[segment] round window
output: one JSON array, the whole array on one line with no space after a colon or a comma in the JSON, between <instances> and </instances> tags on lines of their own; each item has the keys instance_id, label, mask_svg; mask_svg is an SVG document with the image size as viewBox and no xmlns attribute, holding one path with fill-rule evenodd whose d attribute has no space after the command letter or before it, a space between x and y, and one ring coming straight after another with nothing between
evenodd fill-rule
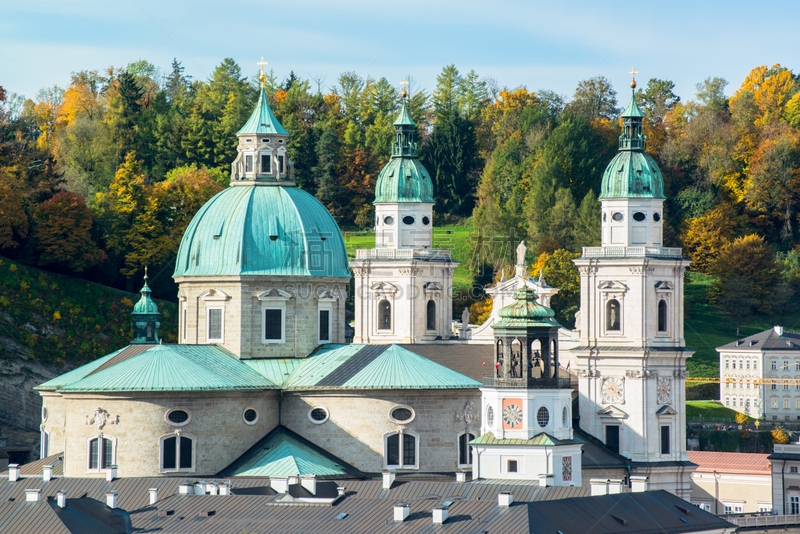
<instances>
[{"instance_id":1,"label":"round window","mask_svg":"<svg viewBox=\"0 0 800 534\"><path fill-rule=\"evenodd\" d=\"M316 407L311 409L309 413L309 418L313 424L319 424L323 423L328 420L329 416L328 411L324 408L320 407Z\"/></svg>"},{"instance_id":2,"label":"round window","mask_svg":"<svg viewBox=\"0 0 800 534\"><path fill-rule=\"evenodd\" d=\"M180 409L172 409L166 413L166 418L169 423L178 426L182 426L186 424L191 420L191 416L186 410Z\"/></svg>"},{"instance_id":3,"label":"round window","mask_svg":"<svg viewBox=\"0 0 800 534\"><path fill-rule=\"evenodd\" d=\"M568 424L568 411L566 406L564 406L562 410L562 426L567 428Z\"/></svg>"},{"instance_id":4,"label":"round window","mask_svg":"<svg viewBox=\"0 0 800 534\"><path fill-rule=\"evenodd\" d=\"M283 138L282 140L281 138L278 142L280 143L278 144L283 144L284 142Z\"/></svg>"},{"instance_id":5,"label":"round window","mask_svg":"<svg viewBox=\"0 0 800 534\"><path fill-rule=\"evenodd\" d=\"M414 417L414 411L410 407L402 406L391 409L390 417L394 422L401 423L407 423L411 421Z\"/></svg>"},{"instance_id":6,"label":"round window","mask_svg":"<svg viewBox=\"0 0 800 534\"><path fill-rule=\"evenodd\" d=\"M407 225L411 225L414 224L415 220L414 217L410 216L406 216L402 218L403 222L403 223Z\"/></svg>"},{"instance_id":7,"label":"round window","mask_svg":"<svg viewBox=\"0 0 800 534\"><path fill-rule=\"evenodd\" d=\"M642 212L635 212L633 215L633 219L638 222L643 222L646 218L646 214Z\"/></svg>"},{"instance_id":8,"label":"round window","mask_svg":"<svg viewBox=\"0 0 800 534\"><path fill-rule=\"evenodd\" d=\"M656 222L660 221L661 217L659 213L658 214L657 212L653 214L653 220Z\"/></svg>"},{"instance_id":9,"label":"round window","mask_svg":"<svg viewBox=\"0 0 800 534\"><path fill-rule=\"evenodd\" d=\"M247 408L243 414L243 418L245 422L249 424L253 424L257 422L258 418L258 414L256 410L252 408Z\"/></svg>"},{"instance_id":10,"label":"round window","mask_svg":"<svg viewBox=\"0 0 800 534\"><path fill-rule=\"evenodd\" d=\"M492 427L494 422L494 417L493 408L494 407L490 406L487 409L487 425L490 429Z\"/></svg>"},{"instance_id":11,"label":"round window","mask_svg":"<svg viewBox=\"0 0 800 534\"><path fill-rule=\"evenodd\" d=\"M393 225L394 223L394 218L390 216L388 216L384 218L384 224L389 225Z\"/></svg>"},{"instance_id":12,"label":"round window","mask_svg":"<svg viewBox=\"0 0 800 534\"><path fill-rule=\"evenodd\" d=\"M540 427L545 428L549 423L549 410L543 406L538 409L537 414L537 421Z\"/></svg>"},{"instance_id":13,"label":"round window","mask_svg":"<svg viewBox=\"0 0 800 534\"><path fill-rule=\"evenodd\" d=\"M424 225L429 225L430 221L430 219L426 216L425 215L422 219L423 226Z\"/></svg>"},{"instance_id":14,"label":"round window","mask_svg":"<svg viewBox=\"0 0 800 534\"><path fill-rule=\"evenodd\" d=\"M270 143L271 141L271 139L267 138L265 138L261 140L264 143Z\"/></svg>"},{"instance_id":15,"label":"round window","mask_svg":"<svg viewBox=\"0 0 800 534\"><path fill-rule=\"evenodd\" d=\"M616 212L612 214L612 219L617 222L620 222L624 220L624 215L620 212Z\"/></svg>"}]
</instances>

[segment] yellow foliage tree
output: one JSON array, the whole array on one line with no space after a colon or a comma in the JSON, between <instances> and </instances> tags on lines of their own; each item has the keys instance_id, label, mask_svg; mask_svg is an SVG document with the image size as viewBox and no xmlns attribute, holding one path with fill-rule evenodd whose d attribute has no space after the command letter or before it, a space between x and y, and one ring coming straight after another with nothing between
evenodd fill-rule
<instances>
[{"instance_id":1,"label":"yellow foliage tree","mask_svg":"<svg viewBox=\"0 0 800 534\"><path fill-rule=\"evenodd\" d=\"M478 325L481 325L487 321L491 314L493 303L493 301L490 297L474 303L469 307L470 317L470 323Z\"/></svg>"},{"instance_id":2,"label":"yellow foliage tree","mask_svg":"<svg viewBox=\"0 0 800 534\"><path fill-rule=\"evenodd\" d=\"M742 424L748 421L748 416L741 412L737 412L735 416L735 420L737 424Z\"/></svg>"},{"instance_id":3,"label":"yellow foliage tree","mask_svg":"<svg viewBox=\"0 0 800 534\"><path fill-rule=\"evenodd\" d=\"M691 269L708 275L710 266L717 257L724 245L734 238L736 226L736 215L732 207L728 204L723 204L697 218L689 219L683 237L684 250L692 261Z\"/></svg>"},{"instance_id":4,"label":"yellow foliage tree","mask_svg":"<svg viewBox=\"0 0 800 534\"><path fill-rule=\"evenodd\" d=\"M784 444L789 443L790 439L789 434L781 427L777 427L771 431L771 436L773 444L774 443L780 444Z\"/></svg>"}]
</instances>

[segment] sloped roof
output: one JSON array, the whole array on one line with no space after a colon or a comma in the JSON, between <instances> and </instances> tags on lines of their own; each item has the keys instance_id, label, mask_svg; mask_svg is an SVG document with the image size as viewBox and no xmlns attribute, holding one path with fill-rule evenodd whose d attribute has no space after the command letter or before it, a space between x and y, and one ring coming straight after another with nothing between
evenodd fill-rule
<instances>
[{"instance_id":1,"label":"sloped roof","mask_svg":"<svg viewBox=\"0 0 800 534\"><path fill-rule=\"evenodd\" d=\"M745 453L717 452L708 451L688 451L690 461L698 465L697 472L715 472L771 475L771 467L768 458L769 454Z\"/></svg>"},{"instance_id":2,"label":"sloped roof","mask_svg":"<svg viewBox=\"0 0 800 534\"><path fill-rule=\"evenodd\" d=\"M150 345L130 345L125 347L52 379L39 385L34 387L35 390L44 391L54 391L61 387L79 380L93 373L107 364L113 364L113 360L121 360L144 351L151 347Z\"/></svg>"},{"instance_id":3,"label":"sloped roof","mask_svg":"<svg viewBox=\"0 0 800 534\"><path fill-rule=\"evenodd\" d=\"M494 358L494 344L402 344L398 346L475 380L480 381L483 375L492 375ZM486 366L482 365L486 361Z\"/></svg>"},{"instance_id":4,"label":"sloped roof","mask_svg":"<svg viewBox=\"0 0 800 534\"><path fill-rule=\"evenodd\" d=\"M273 389L275 385L263 376L222 348L214 345L156 345L117 364L59 388L63 392L111 392L134 391L231 391Z\"/></svg>"},{"instance_id":5,"label":"sloped roof","mask_svg":"<svg viewBox=\"0 0 800 534\"><path fill-rule=\"evenodd\" d=\"M498 439L492 432L488 432L468 442L471 445L488 445L511 446L552 446L582 444L584 442L579 439L565 440L556 438L546 433L542 432L529 439Z\"/></svg>"},{"instance_id":6,"label":"sloped roof","mask_svg":"<svg viewBox=\"0 0 800 534\"><path fill-rule=\"evenodd\" d=\"M275 384L281 386L302 363L305 360L297 358L277 359L254 359L242 360L249 366Z\"/></svg>"},{"instance_id":7,"label":"sloped roof","mask_svg":"<svg viewBox=\"0 0 800 534\"><path fill-rule=\"evenodd\" d=\"M254 477L277 477L303 475L315 475L319 477L336 476L361 475L359 471L316 445L283 426L278 426L238 459L221 472L219 476Z\"/></svg>"},{"instance_id":8,"label":"sloped roof","mask_svg":"<svg viewBox=\"0 0 800 534\"><path fill-rule=\"evenodd\" d=\"M577 427L573 427L573 435L578 439L583 441L581 460L581 465L582 469L616 469L629 467L630 461L625 457L608 449L602 441Z\"/></svg>"},{"instance_id":9,"label":"sloped roof","mask_svg":"<svg viewBox=\"0 0 800 534\"><path fill-rule=\"evenodd\" d=\"M728 350L745 350L762 351L777 350L800 351L800 333L784 331L782 335L778 335L774 328L772 328L716 348L717 351Z\"/></svg>"},{"instance_id":10,"label":"sloped roof","mask_svg":"<svg viewBox=\"0 0 800 534\"><path fill-rule=\"evenodd\" d=\"M418 355L397 345L357 345L327 345L311 356L305 359L284 384L284 388L297 390L320 389L469 389L481 387L481 383Z\"/></svg>"},{"instance_id":11,"label":"sloped roof","mask_svg":"<svg viewBox=\"0 0 800 534\"><path fill-rule=\"evenodd\" d=\"M248 120L237 133L237 135L248 134L270 134L289 135L277 119L270 108L264 87L260 90L259 98L251 115Z\"/></svg>"}]
</instances>

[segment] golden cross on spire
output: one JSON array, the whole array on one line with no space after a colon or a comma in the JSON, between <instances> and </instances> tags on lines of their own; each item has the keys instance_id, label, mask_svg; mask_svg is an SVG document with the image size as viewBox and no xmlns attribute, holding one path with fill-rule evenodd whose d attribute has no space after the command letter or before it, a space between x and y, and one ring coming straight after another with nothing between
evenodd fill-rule
<instances>
[{"instance_id":1,"label":"golden cross on spire","mask_svg":"<svg viewBox=\"0 0 800 534\"><path fill-rule=\"evenodd\" d=\"M635 69L635 67L628 73L632 75L632 80L630 85L632 89L635 89L636 87L635 76L638 72Z\"/></svg>"},{"instance_id":2,"label":"golden cross on spire","mask_svg":"<svg viewBox=\"0 0 800 534\"><path fill-rule=\"evenodd\" d=\"M406 88L409 84L409 83L404 76L402 83L401 81L401 84L403 87L401 94L402 98L407 98L408 94Z\"/></svg>"},{"instance_id":3,"label":"golden cross on spire","mask_svg":"<svg viewBox=\"0 0 800 534\"><path fill-rule=\"evenodd\" d=\"M264 71L264 66L269 63L264 61L264 59L262 55L261 61L256 64L261 66L261 72L259 78L259 79L261 83L261 87L264 88L265 86L266 81L266 77Z\"/></svg>"}]
</instances>

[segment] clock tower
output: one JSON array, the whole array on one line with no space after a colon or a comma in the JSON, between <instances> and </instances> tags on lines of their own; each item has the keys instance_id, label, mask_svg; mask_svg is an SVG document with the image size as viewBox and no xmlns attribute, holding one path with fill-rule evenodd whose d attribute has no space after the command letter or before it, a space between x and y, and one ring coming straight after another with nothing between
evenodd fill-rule
<instances>
[{"instance_id":1,"label":"clock tower","mask_svg":"<svg viewBox=\"0 0 800 534\"><path fill-rule=\"evenodd\" d=\"M547 479L546 484L560 486L581 485L581 442L573 439L572 420L572 392L568 373L560 368L558 357L558 332L560 325L555 321L553 310L538 303L536 295L532 289L525 287L516 292L513 303L501 309L498 314L500 320L492 326L495 334L495 357L491 375L483 377L482 400L481 436L472 440L476 469L473 478L510 479Z\"/></svg>"},{"instance_id":2,"label":"clock tower","mask_svg":"<svg viewBox=\"0 0 800 534\"><path fill-rule=\"evenodd\" d=\"M683 274L690 262L682 258L681 248L665 248L662 241L663 189L662 176L654 160L645 153L646 139L642 132L643 114L637 105L635 93L622 115L623 131L619 141L620 151L607 167L603 176L600 195L602 240L601 247L585 247L580 258L573 260L581 273L581 310L577 327L580 343L571 351L576 358L579 381L579 403L580 427L605 443L607 448L630 459L633 474L647 474L652 489L665 489L683 498L690 497L690 475L694 467L686 452L685 417L685 362L692 353L684 347L683 324Z\"/></svg>"}]
</instances>

